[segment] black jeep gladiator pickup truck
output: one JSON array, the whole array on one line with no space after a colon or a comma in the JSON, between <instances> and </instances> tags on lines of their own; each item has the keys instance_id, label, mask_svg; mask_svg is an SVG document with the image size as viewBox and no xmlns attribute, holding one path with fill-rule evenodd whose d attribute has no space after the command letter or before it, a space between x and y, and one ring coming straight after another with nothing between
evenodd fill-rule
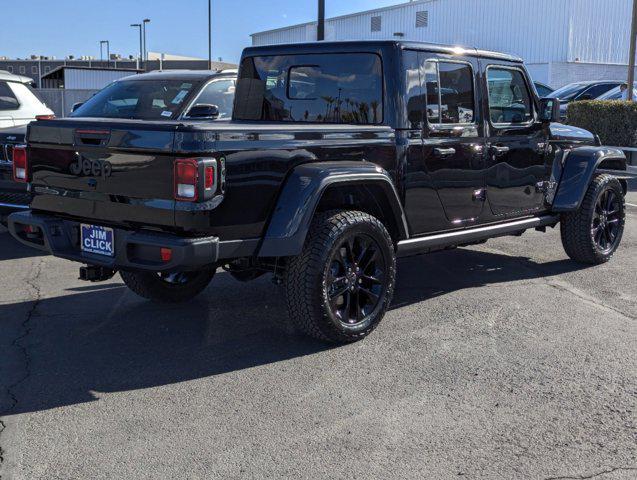
<instances>
[{"instance_id":1,"label":"black jeep gladiator pickup truck","mask_svg":"<svg viewBox=\"0 0 637 480\"><path fill-rule=\"evenodd\" d=\"M84 265L79 276L92 282L111 278L118 270L127 286L141 296L161 302L186 301L204 290L220 266L244 282L269 271L285 287L290 317L301 331L323 340L348 343L365 337L378 325L392 299L397 258L483 242L490 238L561 225L562 242L570 258L595 265L609 260L620 244L625 222L626 160L621 151L603 147L592 133L559 124L559 100L539 99L521 59L499 53L391 40L253 47L243 51L231 122L199 122L160 107L162 121L99 117L99 94L68 118L30 124L27 145L14 168L35 194L29 211L10 215L10 232L22 242ZM185 82L166 95L165 107L177 102L193 103L192 86Z\"/></svg>"}]
</instances>

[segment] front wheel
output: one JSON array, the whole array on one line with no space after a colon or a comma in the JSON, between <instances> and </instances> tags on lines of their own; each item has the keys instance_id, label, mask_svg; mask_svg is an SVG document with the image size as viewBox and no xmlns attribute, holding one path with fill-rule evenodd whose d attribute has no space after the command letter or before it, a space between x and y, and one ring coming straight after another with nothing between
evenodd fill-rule
<instances>
[{"instance_id":1,"label":"front wheel","mask_svg":"<svg viewBox=\"0 0 637 480\"><path fill-rule=\"evenodd\" d=\"M120 274L124 282L133 292L142 297L157 303L181 303L190 300L201 293L208 285L216 272L213 268L200 271L190 272L160 273L150 272L137 272L121 271Z\"/></svg>"},{"instance_id":2,"label":"front wheel","mask_svg":"<svg viewBox=\"0 0 637 480\"><path fill-rule=\"evenodd\" d=\"M624 194L621 184L616 178L609 175L602 174L595 177L591 183L580 207L577 211L563 214L561 220L561 237L564 248L569 257L578 262L592 264L599 264L607 262L613 255L620 244L624 229L625 219L625 203Z\"/></svg>"},{"instance_id":3,"label":"front wheel","mask_svg":"<svg viewBox=\"0 0 637 480\"><path fill-rule=\"evenodd\" d=\"M391 237L380 220L366 213L357 211L332 211L319 214L314 220L302 253L290 261L286 272L285 283L288 308L291 319L302 332L317 339L339 343L347 343L363 339L379 324L391 302L395 284L396 262L394 246Z\"/></svg>"}]
</instances>

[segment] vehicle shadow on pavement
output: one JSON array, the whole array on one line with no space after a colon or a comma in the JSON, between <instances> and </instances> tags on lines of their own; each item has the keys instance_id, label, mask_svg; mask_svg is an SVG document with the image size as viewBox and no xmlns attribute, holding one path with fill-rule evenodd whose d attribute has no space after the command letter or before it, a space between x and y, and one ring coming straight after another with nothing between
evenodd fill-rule
<instances>
[{"instance_id":1,"label":"vehicle shadow on pavement","mask_svg":"<svg viewBox=\"0 0 637 480\"><path fill-rule=\"evenodd\" d=\"M47 253L25 246L13 238L5 229L0 232L0 261L42 256L47 255Z\"/></svg>"},{"instance_id":2,"label":"vehicle shadow on pavement","mask_svg":"<svg viewBox=\"0 0 637 480\"><path fill-rule=\"evenodd\" d=\"M529 258L461 248L406 259L399 261L397 284L391 309L398 308L459 290L497 284L555 276L570 272L582 270L590 267L567 259L542 263L538 263Z\"/></svg>"},{"instance_id":3,"label":"vehicle shadow on pavement","mask_svg":"<svg viewBox=\"0 0 637 480\"><path fill-rule=\"evenodd\" d=\"M19 341L27 347L30 375L15 391L18 401L11 413L25 413L98 400L101 392L122 392L166 385L218 375L318 353L334 347L296 335L288 325L282 290L265 278L247 284L236 282L228 273L218 273L208 290L194 301L181 305L158 306L140 299L121 284L118 276L111 282L66 290L66 294L37 301L29 310L28 328L30 333ZM462 249L401 261L394 309L461 289L561 274L582 267L568 261L537 264L525 258ZM4 320L25 311L24 303L0 305L0 329Z\"/></svg>"}]
</instances>

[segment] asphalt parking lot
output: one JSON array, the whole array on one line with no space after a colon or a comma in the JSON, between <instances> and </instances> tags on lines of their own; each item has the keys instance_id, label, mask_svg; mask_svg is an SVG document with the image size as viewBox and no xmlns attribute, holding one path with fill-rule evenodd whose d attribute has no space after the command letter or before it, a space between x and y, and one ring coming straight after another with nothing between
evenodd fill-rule
<instances>
[{"instance_id":1,"label":"asphalt parking lot","mask_svg":"<svg viewBox=\"0 0 637 480\"><path fill-rule=\"evenodd\" d=\"M5 233L0 233L0 434L2 479L317 478L377 479L402 478L437 479L636 479L637 474L637 193L631 193L624 243L611 263L590 269L569 261L561 248L558 230L490 241L485 245L400 261L399 278L394 305L377 331L362 343L334 348L294 335L286 324L282 292L266 278L245 285L220 272L204 295L186 306L157 307L136 297L116 278L100 285L78 282L77 265L22 248Z\"/></svg>"}]
</instances>

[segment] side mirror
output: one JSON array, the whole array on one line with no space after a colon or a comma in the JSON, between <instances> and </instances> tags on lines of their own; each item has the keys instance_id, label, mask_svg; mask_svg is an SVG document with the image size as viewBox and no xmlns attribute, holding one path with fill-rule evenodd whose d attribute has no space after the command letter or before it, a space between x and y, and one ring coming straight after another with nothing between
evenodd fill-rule
<instances>
[{"instance_id":1,"label":"side mirror","mask_svg":"<svg viewBox=\"0 0 637 480\"><path fill-rule=\"evenodd\" d=\"M561 122L560 100L556 98L542 98L540 101L540 119L542 123Z\"/></svg>"},{"instance_id":2,"label":"side mirror","mask_svg":"<svg viewBox=\"0 0 637 480\"><path fill-rule=\"evenodd\" d=\"M71 112L74 112L84 104L84 102L77 102L72 105Z\"/></svg>"},{"instance_id":3,"label":"side mirror","mask_svg":"<svg viewBox=\"0 0 637 480\"><path fill-rule=\"evenodd\" d=\"M218 118L220 114L219 109L217 105L207 104L195 104L187 113L186 117L190 118L209 119L214 119Z\"/></svg>"}]
</instances>

